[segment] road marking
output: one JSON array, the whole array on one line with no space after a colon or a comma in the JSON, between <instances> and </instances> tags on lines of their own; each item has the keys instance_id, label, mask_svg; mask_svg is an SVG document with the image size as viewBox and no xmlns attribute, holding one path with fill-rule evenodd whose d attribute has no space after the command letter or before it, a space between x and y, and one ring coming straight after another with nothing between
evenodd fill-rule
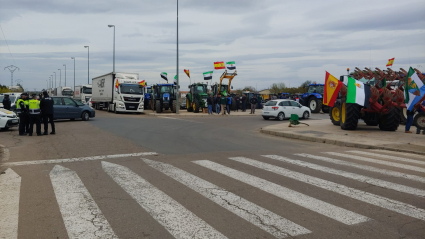
<instances>
[{"instance_id":1,"label":"road marking","mask_svg":"<svg viewBox=\"0 0 425 239\"><path fill-rule=\"evenodd\" d=\"M13 169L8 168L5 173L0 175L0 238L18 238L18 227L19 207L20 193L21 181L21 177L12 170Z\"/></svg>"},{"instance_id":2,"label":"road marking","mask_svg":"<svg viewBox=\"0 0 425 239\"><path fill-rule=\"evenodd\" d=\"M174 118L172 117L158 116L158 118L172 119L177 120L190 122L195 123L205 123L203 122L193 121L184 119Z\"/></svg>"},{"instance_id":3,"label":"road marking","mask_svg":"<svg viewBox=\"0 0 425 239\"><path fill-rule=\"evenodd\" d=\"M232 160L249 165L268 171L287 177L333 192L361 201L383 208L408 216L422 220L425 220L425 210L411 205L370 193L353 188L340 184L296 172L274 165L246 158L231 158Z\"/></svg>"},{"instance_id":4,"label":"road marking","mask_svg":"<svg viewBox=\"0 0 425 239\"><path fill-rule=\"evenodd\" d=\"M115 234L101 211L77 174L73 171L57 164L50 173L50 177L59 207L69 238L118 238Z\"/></svg>"},{"instance_id":5,"label":"road marking","mask_svg":"<svg viewBox=\"0 0 425 239\"><path fill-rule=\"evenodd\" d=\"M126 167L108 162L102 161L102 167L105 172L132 197L143 208L156 220L176 238L227 238L204 221L188 210L176 201L158 189L141 177Z\"/></svg>"},{"instance_id":6,"label":"road marking","mask_svg":"<svg viewBox=\"0 0 425 239\"><path fill-rule=\"evenodd\" d=\"M425 190L423 190L403 185L382 180L344 171L315 164L302 161L275 155L262 155L265 157L292 164L303 167L309 168L328 173L340 176L376 186L393 190L404 193L406 193L421 197L425 197Z\"/></svg>"},{"instance_id":7,"label":"road marking","mask_svg":"<svg viewBox=\"0 0 425 239\"><path fill-rule=\"evenodd\" d=\"M208 160L192 161L194 163L212 170L262 190L283 199L328 217L345 224L350 225L361 223L369 220L369 218L339 207L333 205L306 195L271 182L230 168Z\"/></svg>"},{"instance_id":8,"label":"road marking","mask_svg":"<svg viewBox=\"0 0 425 239\"><path fill-rule=\"evenodd\" d=\"M195 191L242 218L278 238L284 238L290 236L294 236L311 233L311 231L284 218L245 199L211 183L196 176L175 167L171 165L147 159L143 159L145 163Z\"/></svg>"},{"instance_id":9,"label":"road marking","mask_svg":"<svg viewBox=\"0 0 425 239\"><path fill-rule=\"evenodd\" d=\"M364 170L378 173L386 175L400 178L404 178L416 181L423 183L425 183L425 178L419 176L407 174L390 170L377 168L372 166L364 165L359 164L345 161L326 157L307 154L293 154L295 155L303 157L315 159L323 161L340 165L348 166Z\"/></svg>"},{"instance_id":10,"label":"road marking","mask_svg":"<svg viewBox=\"0 0 425 239\"><path fill-rule=\"evenodd\" d=\"M373 156L387 159L391 159L399 161L411 163L425 165L425 161L415 160L401 157L386 155L376 153L359 151L355 150L351 150L353 151L345 151L351 153L361 154L369 156Z\"/></svg>"},{"instance_id":11,"label":"road marking","mask_svg":"<svg viewBox=\"0 0 425 239\"><path fill-rule=\"evenodd\" d=\"M416 166L412 166L403 164L390 162L386 161L378 160L355 155L346 154L334 152L325 152L325 153L336 156L344 157L357 160L374 163L388 166L397 167L403 169L405 169L420 172L425 172L425 168L421 168Z\"/></svg>"},{"instance_id":12,"label":"road marking","mask_svg":"<svg viewBox=\"0 0 425 239\"><path fill-rule=\"evenodd\" d=\"M2 145L0 145L0 149L1 147L3 152L2 154L3 156L1 162L5 162L9 160L10 156L10 152L8 148L7 148Z\"/></svg>"},{"instance_id":13,"label":"road marking","mask_svg":"<svg viewBox=\"0 0 425 239\"><path fill-rule=\"evenodd\" d=\"M424 156L425 155L421 155L412 153L401 152L397 151L393 151L378 149L368 149L371 151L383 153L392 154L396 154L406 156L417 158L423 158Z\"/></svg>"},{"instance_id":14,"label":"road marking","mask_svg":"<svg viewBox=\"0 0 425 239\"><path fill-rule=\"evenodd\" d=\"M106 155L100 156L82 157L78 158L60 159L45 160L29 161L15 162L7 163L3 164L3 166L7 166L9 167L14 166L31 165L44 164L48 164L55 163L53 164L64 163L76 162L87 161L96 160L109 159L125 157L131 157L142 156L155 155L158 153L152 152L143 152L139 153L124 154Z\"/></svg>"}]
</instances>

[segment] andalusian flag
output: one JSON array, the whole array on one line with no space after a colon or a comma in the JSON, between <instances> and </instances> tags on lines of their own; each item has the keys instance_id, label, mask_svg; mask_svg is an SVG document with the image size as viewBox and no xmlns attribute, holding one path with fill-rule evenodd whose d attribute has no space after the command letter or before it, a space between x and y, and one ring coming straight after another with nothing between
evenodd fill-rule
<instances>
[{"instance_id":1,"label":"andalusian flag","mask_svg":"<svg viewBox=\"0 0 425 239\"><path fill-rule=\"evenodd\" d=\"M144 87L146 84L145 80L143 80L138 83Z\"/></svg>"},{"instance_id":2,"label":"andalusian flag","mask_svg":"<svg viewBox=\"0 0 425 239\"><path fill-rule=\"evenodd\" d=\"M370 107L369 101L371 94L370 86L363 83L350 77L348 77L347 90L347 94L346 103L355 103L361 106L368 108Z\"/></svg>"},{"instance_id":3,"label":"andalusian flag","mask_svg":"<svg viewBox=\"0 0 425 239\"><path fill-rule=\"evenodd\" d=\"M221 69L225 69L225 66L223 61L219 62L214 62L215 71L216 70Z\"/></svg>"},{"instance_id":4,"label":"andalusian flag","mask_svg":"<svg viewBox=\"0 0 425 239\"><path fill-rule=\"evenodd\" d=\"M392 66L394 62L394 59L396 58L393 58L389 59L389 60L386 66L389 67L387 66Z\"/></svg>"},{"instance_id":5,"label":"andalusian flag","mask_svg":"<svg viewBox=\"0 0 425 239\"><path fill-rule=\"evenodd\" d=\"M425 86L412 67L410 67L406 80L405 87L405 101L407 110L408 110L412 111L415 104L418 103L425 94Z\"/></svg>"},{"instance_id":6,"label":"andalusian flag","mask_svg":"<svg viewBox=\"0 0 425 239\"><path fill-rule=\"evenodd\" d=\"M185 68L184 71L189 78L190 78L190 74L189 69L186 70Z\"/></svg>"},{"instance_id":7,"label":"andalusian flag","mask_svg":"<svg viewBox=\"0 0 425 239\"><path fill-rule=\"evenodd\" d=\"M168 77L166 72L163 72L160 74L161 78L162 78L168 82Z\"/></svg>"},{"instance_id":8,"label":"andalusian flag","mask_svg":"<svg viewBox=\"0 0 425 239\"><path fill-rule=\"evenodd\" d=\"M226 66L228 70L235 70L236 68L235 62L233 61L229 62L226 62Z\"/></svg>"},{"instance_id":9,"label":"andalusian flag","mask_svg":"<svg viewBox=\"0 0 425 239\"><path fill-rule=\"evenodd\" d=\"M325 85L323 99L323 104L328 106L333 107L336 100L339 92L343 84L343 83L333 76L330 73L326 72Z\"/></svg>"},{"instance_id":10,"label":"andalusian flag","mask_svg":"<svg viewBox=\"0 0 425 239\"><path fill-rule=\"evenodd\" d=\"M205 80L212 80L212 77L213 71L208 71L210 72L205 72L203 73L204 79Z\"/></svg>"}]
</instances>

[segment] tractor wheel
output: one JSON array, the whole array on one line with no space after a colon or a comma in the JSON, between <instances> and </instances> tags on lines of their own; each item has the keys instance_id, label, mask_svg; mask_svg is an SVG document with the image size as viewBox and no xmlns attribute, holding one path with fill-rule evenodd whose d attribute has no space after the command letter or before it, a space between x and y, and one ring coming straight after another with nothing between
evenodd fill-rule
<instances>
[{"instance_id":1,"label":"tractor wheel","mask_svg":"<svg viewBox=\"0 0 425 239\"><path fill-rule=\"evenodd\" d=\"M340 118L341 106L340 102L335 102L334 106L331 108L329 114L331 122L335 125L339 126L340 124Z\"/></svg>"},{"instance_id":2,"label":"tractor wheel","mask_svg":"<svg viewBox=\"0 0 425 239\"><path fill-rule=\"evenodd\" d=\"M176 113L177 109L177 100L173 100L172 105L172 112L175 113Z\"/></svg>"},{"instance_id":3,"label":"tractor wheel","mask_svg":"<svg viewBox=\"0 0 425 239\"><path fill-rule=\"evenodd\" d=\"M152 111L156 111L155 110L154 100L151 100L150 103L150 107Z\"/></svg>"},{"instance_id":4,"label":"tractor wheel","mask_svg":"<svg viewBox=\"0 0 425 239\"><path fill-rule=\"evenodd\" d=\"M232 99L231 97L231 102L230 109L234 111L236 110L236 102L233 97Z\"/></svg>"},{"instance_id":5,"label":"tractor wheel","mask_svg":"<svg viewBox=\"0 0 425 239\"><path fill-rule=\"evenodd\" d=\"M323 113L329 113L330 109L330 107L325 105L322 105L322 109Z\"/></svg>"},{"instance_id":6,"label":"tractor wheel","mask_svg":"<svg viewBox=\"0 0 425 239\"><path fill-rule=\"evenodd\" d=\"M186 99L186 104L187 110L188 112L192 112L193 110L191 103L190 103L189 99Z\"/></svg>"},{"instance_id":7,"label":"tractor wheel","mask_svg":"<svg viewBox=\"0 0 425 239\"><path fill-rule=\"evenodd\" d=\"M159 100L155 102L156 113L161 113L162 110L161 103Z\"/></svg>"},{"instance_id":8,"label":"tractor wheel","mask_svg":"<svg viewBox=\"0 0 425 239\"><path fill-rule=\"evenodd\" d=\"M365 113L365 115L364 119L363 119L366 124L366 125L371 126L377 126L379 123L379 117L378 113Z\"/></svg>"},{"instance_id":9,"label":"tractor wheel","mask_svg":"<svg viewBox=\"0 0 425 239\"><path fill-rule=\"evenodd\" d=\"M316 97L312 97L312 99L311 97L308 103L308 106L310 109L312 113L319 113L322 107L322 101L317 99Z\"/></svg>"},{"instance_id":10,"label":"tractor wheel","mask_svg":"<svg viewBox=\"0 0 425 239\"><path fill-rule=\"evenodd\" d=\"M425 130L425 113L423 112L419 113L414 117L414 124L417 128L421 130Z\"/></svg>"},{"instance_id":11,"label":"tractor wheel","mask_svg":"<svg viewBox=\"0 0 425 239\"><path fill-rule=\"evenodd\" d=\"M193 107L194 113L199 113L200 106L199 101L195 99L194 104L193 102Z\"/></svg>"},{"instance_id":12,"label":"tractor wheel","mask_svg":"<svg viewBox=\"0 0 425 239\"><path fill-rule=\"evenodd\" d=\"M349 103L345 103L345 99L341 105L340 118L340 125L341 129L346 130L354 130L356 129L358 124L358 120L360 119L360 108L357 104Z\"/></svg>"},{"instance_id":13,"label":"tractor wheel","mask_svg":"<svg viewBox=\"0 0 425 239\"><path fill-rule=\"evenodd\" d=\"M400 113L398 108L394 107L392 107L387 114L381 116L379 120L379 128L384 131L396 131L399 125L400 121Z\"/></svg>"}]
</instances>

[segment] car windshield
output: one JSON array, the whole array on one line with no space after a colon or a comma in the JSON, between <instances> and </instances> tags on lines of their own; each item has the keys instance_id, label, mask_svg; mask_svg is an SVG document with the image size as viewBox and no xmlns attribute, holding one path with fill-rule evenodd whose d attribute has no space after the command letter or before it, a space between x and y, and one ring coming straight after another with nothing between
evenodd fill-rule
<instances>
[{"instance_id":1,"label":"car windshield","mask_svg":"<svg viewBox=\"0 0 425 239\"><path fill-rule=\"evenodd\" d=\"M87 94L92 94L92 88L84 87L83 86L82 93Z\"/></svg>"},{"instance_id":2,"label":"car windshield","mask_svg":"<svg viewBox=\"0 0 425 239\"><path fill-rule=\"evenodd\" d=\"M277 103L277 101L269 101L264 105L267 106L275 106Z\"/></svg>"},{"instance_id":3,"label":"car windshield","mask_svg":"<svg viewBox=\"0 0 425 239\"><path fill-rule=\"evenodd\" d=\"M63 96L72 96L72 92L73 94L72 90L63 90L62 93Z\"/></svg>"},{"instance_id":4,"label":"car windshield","mask_svg":"<svg viewBox=\"0 0 425 239\"><path fill-rule=\"evenodd\" d=\"M172 86L161 86L160 89L160 93L172 93Z\"/></svg>"},{"instance_id":5,"label":"car windshield","mask_svg":"<svg viewBox=\"0 0 425 239\"><path fill-rule=\"evenodd\" d=\"M207 93L207 91L206 86L202 85L198 86L195 86L194 89L194 93Z\"/></svg>"},{"instance_id":6,"label":"car windshield","mask_svg":"<svg viewBox=\"0 0 425 239\"><path fill-rule=\"evenodd\" d=\"M139 87L139 85L133 84L120 84L120 92L123 94L135 94L142 95L143 93L143 88Z\"/></svg>"}]
</instances>

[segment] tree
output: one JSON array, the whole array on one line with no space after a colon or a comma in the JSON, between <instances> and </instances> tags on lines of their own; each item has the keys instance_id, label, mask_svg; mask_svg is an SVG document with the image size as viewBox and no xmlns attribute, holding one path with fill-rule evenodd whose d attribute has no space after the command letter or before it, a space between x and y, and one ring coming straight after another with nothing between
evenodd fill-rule
<instances>
[{"instance_id":1,"label":"tree","mask_svg":"<svg viewBox=\"0 0 425 239\"><path fill-rule=\"evenodd\" d=\"M312 81L308 80L306 81L303 83L302 83L300 87L304 88L308 88L309 85L312 84Z\"/></svg>"},{"instance_id":2,"label":"tree","mask_svg":"<svg viewBox=\"0 0 425 239\"><path fill-rule=\"evenodd\" d=\"M269 89L272 94L277 94L281 92L284 92L286 88L286 85L283 83L278 83L280 84L273 83L270 87L270 89Z\"/></svg>"},{"instance_id":3,"label":"tree","mask_svg":"<svg viewBox=\"0 0 425 239\"><path fill-rule=\"evenodd\" d=\"M254 87L250 86L246 86L241 90L244 91L248 91L255 92L256 91Z\"/></svg>"}]
</instances>

